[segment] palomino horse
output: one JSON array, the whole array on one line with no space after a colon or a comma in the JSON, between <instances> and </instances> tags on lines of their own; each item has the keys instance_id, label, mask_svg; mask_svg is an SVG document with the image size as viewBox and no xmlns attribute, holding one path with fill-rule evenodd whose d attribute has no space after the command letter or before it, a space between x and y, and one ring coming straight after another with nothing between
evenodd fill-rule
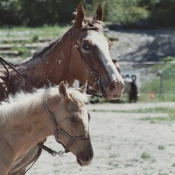
<instances>
[{"instance_id":1,"label":"palomino horse","mask_svg":"<svg viewBox=\"0 0 175 175\"><path fill-rule=\"evenodd\" d=\"M94 18L86 18L85 16L84 9L81 2L77 9L77 14L73 26L64 34L36 52L31 59L27 60L16 66L16 72L13 68L8 71L1 69L0 72L1 83L0 88L0 101L6 98L9 93L14 94L21 90L31 92L33 88L39 88L49 84L49 83L58 84L62 81L67 81L70 87L76 78L81 82L88 80L89 85L95 88L96 90L101 92L104 98L109 100L114 99L118 99L121 95L124 85L123 80L112 61L109 53L110 43L108 39L104 36L102 31L103 29L102 25L103 13L101 4L97 9ZM21 169L20 175L24 174L25 170L25 166L35 160L38 155L40 150L38 146L36 146L24 154L20 158L16 160L13 166L14 172L18 169Z\"/></svg>"},{"instance_id":2,"label":"palomino horse","mask_svg":"<svg viewBox=\"0 0 175 175\"><path fill-rule=\"evenodd\" d=\"M1 143L0 150L1 154L0 159L0 170L2 175L7 175L9 172L13 163L18 157L22 155L28 150L43 140L50 135L54 135L57 142L62 143L65 147L65 151L71 151L75 155L77 159L77 163L82 166L89 165L93 158L93 151L90 139L88 126L89 120L89 115L85 106L84 102L88 102L88 96L84 93L86 88L78 90L73 89L67 89L66 85L61 81L59 88L39 89L32 94L20 93L15 97L9 99L8 102L3 102L0 108L0 128L1 132L0 135Z\"/></svg>"}]
</instances>

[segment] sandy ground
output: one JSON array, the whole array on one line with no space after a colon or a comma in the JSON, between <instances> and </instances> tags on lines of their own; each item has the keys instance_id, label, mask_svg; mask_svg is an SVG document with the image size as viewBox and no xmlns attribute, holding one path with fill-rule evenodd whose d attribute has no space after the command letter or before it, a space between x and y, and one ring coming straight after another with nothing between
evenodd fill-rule
<instances>
[{"instance_id":1,"label":"sandy ground","mask_svg":"<svg viewBox=\"0 0 175 175\"><path fill-rule=\"evenodd\" d=\"M91 139L94 151L94 158L90 166L84 167L80 167L76 162L75 156L71 153L64 154L62 158L58 156L53 157L44 151L37 162L27 174L28 175L50 175L63 174L68 175L72 174L81 175L154 175L168 175L175 174L175 122L170 122L166 121L162 122L150 122L150 120L141 120L139 119L150 117L168 117L168 114L153 114L145 113L147 114L131 113L119 113L109 111L111 110L124 110L162 106L174 107L175 103L139 103L135 104L105 104L87 105L91 115L90 130ZM59 144L58 145L52 136L48 138L47 145L57 150L64 150ZM100 110L108 109L108 112L93 112L93 109Z\"/></svg>"}]
</instances>

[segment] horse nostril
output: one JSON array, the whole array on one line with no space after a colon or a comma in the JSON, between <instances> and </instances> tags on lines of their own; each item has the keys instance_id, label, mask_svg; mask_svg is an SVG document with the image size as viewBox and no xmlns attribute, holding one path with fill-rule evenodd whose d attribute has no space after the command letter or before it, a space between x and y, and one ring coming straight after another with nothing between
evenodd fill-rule
<instances>
[{"instance_id":1,"label":"horse nostril","mask_svg":"<svg viewBox=\"0 0 175 175\"><path fill-rule=\"evenodd\" d=\"M123 90L123 83L120 81L115 81L115 80L111 82L109 88L109 89L111 92L116 91L117 91L117 95L118 97L122 94L119 93Z\"/></svg>"},{"instance_id":2,"label":"horse nostril","mask_svg":"<svg viewBox=\"0 0 175 175\"><path fill-rule=\"evenodd\" d=\"M86 161L89 161L91 159L91 155L88 153L87 152L85 159L86 157Z\"/></svg>"},{"instance_id":3,"label":"horse nostril","mask_svg":"<svg viewBox=\"0 0 175 175\"><path fill-rule=\"evenodd\" d=\"M115 83L113 81L110 85L110 87L109 87L112 92L115 88Z\"/></svg>"}]
</instances>

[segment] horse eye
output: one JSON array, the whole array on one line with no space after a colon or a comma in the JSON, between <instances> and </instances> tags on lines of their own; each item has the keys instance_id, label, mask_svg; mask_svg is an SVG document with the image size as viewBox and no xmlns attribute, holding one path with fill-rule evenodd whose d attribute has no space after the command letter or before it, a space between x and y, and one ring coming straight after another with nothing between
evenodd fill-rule
<instances>
[{"instance_id":1,"label":"horse eye","mask_svg":"<svg viewBox=\"0 0 175 175\"><path fill-rule=\"evenodd\" d=\"M84 50L89 51L90 49L89 45L87 44L83 44L82 46Z\"/></svg>"},{"instance_id":2,"label":"horse eye","mask_svg":"<svg viewBox=\"0 0 175 175\"><path fill-rule=\"evenodd\" d=\"M69 118L69 119L72 123L76 123L76 119L73 117Z\"/></svg>"}]
</instances>

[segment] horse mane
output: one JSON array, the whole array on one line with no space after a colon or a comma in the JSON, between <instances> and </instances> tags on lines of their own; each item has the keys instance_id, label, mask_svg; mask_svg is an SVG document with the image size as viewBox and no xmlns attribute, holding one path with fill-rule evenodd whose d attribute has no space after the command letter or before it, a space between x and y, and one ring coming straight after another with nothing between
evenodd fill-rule
<instances>
[{"instance_id":1,"label":"horse mane","mask_svg":"<svg viewBox=\"0 0 175 175\"><path fill-rule=\"evenodd\" d=\"M93 17L85 17L84 21L85 25L87 25L89 27L94 27L99 30L102 31L103 31L103 24L102 26L103 22L101 21L95 19L97 18Z\"/></svg>"},{"instance_id":2,"label":"horse mane","mask_svg":"<svg viewBox=\"0 0 175 175\"><path fill-rule=\"evenodd\" d=\"M31 59L35 59L34 58L42 56L44 53L45 55L50 53L51 52L53 47L59 42L62 36L59 37L53 40L43 47L39 48L36 52L34 52L33 56L23 61L19 64L17 64L17 66L22 65L31 60Z\"/></svg>"},{"instance_id":3,"label":"horse mane","mask_svg":"<svg viewBox=\"0 0 175 175\"><path fill-rule=\"evenodd\" d=\"M61 40L62 36L59 37L53 40L43 47L39 49L34 53L32 57L23 61L19 64L17 64L17 66L20 65L24 64L32 59L35 59L36 57L40 57L44 54L46 55L50 53L54 47L54 45L55 47L60 40ZM95 15L93 15L89 13L84 19L82 28L92 28L94 27L95 29L100 31L103 32L103 24L102 26L103 22L102 21L96 20L96 19ZM76 12L73 13L76 15ZM74 21L73 22L74 24Z\"/></svg>"},{"instance_id":4,"label":"horse mane","mask_svg":"<svg viewBox=\"0 0 175 175\"><path fill-rule=\"evenodd\" d=\"M43 53L47 53L48 49L50 51L51 48L55 46L53 45L55 45L59 42L61 37L59 37L53 40L43 47L37 50L33 55L33 57L37 57L42 55Z\"/></svg>"},{"instance_id":5,"label":"horse mane","mask_svg":"<svg viewBox=\"0 0 175 175\"><path fill-rule=\"evenodd\" d=\"M22 91L18 93L14 96L8 96L10 97L6 99L6 101L1 102L0 109L0 126L5 127L10 127L11 125L15 125L19 123L22 120L32 115L36 115L43 111L43 102L44 100L48 100L53 98L57 99L57 103L59 102L57 98L60 98L58 88L54 87L52 87L45 89L43 88L39 89L35 89L33 93L26 93ZM67 90L69 94L72 94L73 98L84 102L88 102L88 95L84 93L83 94L81 93L77 90L73 88L68 88Z\"/></svg>"}]
</instances>

